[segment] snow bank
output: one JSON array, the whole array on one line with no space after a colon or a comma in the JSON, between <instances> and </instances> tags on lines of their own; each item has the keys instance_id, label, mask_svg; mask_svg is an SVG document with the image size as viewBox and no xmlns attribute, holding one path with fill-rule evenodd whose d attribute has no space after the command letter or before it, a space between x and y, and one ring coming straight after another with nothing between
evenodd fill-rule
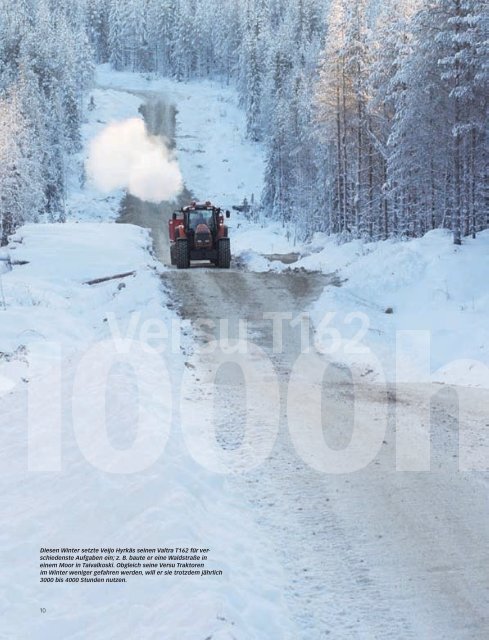
<instances>
[{"instance_id":1,"label":"snow bank","mask_svg":"<svg viewBox=\"0 0 489 640\"><path fill-rule=\"evenodd\" d=\"M149 235L145 230L127 225L61 223L59 224L27 225L17 231L7 250L14 266L11 271L1 276L6 307L0 314L0 350L4 355L3 361L12 360L9 367L10 375L15 362L24 364L17 372L16 379L27 365L26 354L33 343L58 342L66 349L75 350L84 348L103 334L104 320L109 309L121 316L142 304L150 306L154 312L163 313L155 274L156 264L148 253L150 242ZM133 271L136 275L120 280L115 280L99 286L90 286L84 283L90 280ZM16 352L20 358L12 357Z\"/></svg>"},{"instance_id":2,"label":"snow bank","mask_svg":"<svg viewBox=\"0 0 489 640\"><path fill-rule=\"evenodd\" d=\"M344 282L340 288L327 287L312 310L312 319L318 326L328 312L335 314L328 326L337 330L346 344L361 334L361 344L366 345L379 360L388 379L395 379L396 331L429 331L431 336L431 366L432 380L445 383L489 386L489 301L486 284L489 274L489 232L482 232L476 240L466 239L462 247L455 247L448 232L437 230L429 233L422 238L404 242L388 241L373 243L352 242L341 245L336 244L335 239L317 235L310 246L311 255L303 258L295 265L310 270L319 270L327 273L336 272ZM347 362L362 362L370 369L372 361L342 348L332 354L335 360ZM358 312L365 315L348 323L348 314ZM416 367L417 354L413 351L410 365ZM328 350L327 339L322 345ZM461 360L475 361L454 363Z\"/></svg>"},{"instance_id":3,"label":"snow bank","mask_svg":"<svg viewBox=\"0 0 489 640\"><path fill-rule=\"evenodd\" d=\"M278 272L286 267L280 262L269 259L273 254L282 255L303 251L303 245L296 242L279 222L273 221L264 221L257 223L252 222L240 217L236 217L230 225L232 236L233 255L237 257L249 270L256 271L273 270Z\"/></svg>"}]
</instances>

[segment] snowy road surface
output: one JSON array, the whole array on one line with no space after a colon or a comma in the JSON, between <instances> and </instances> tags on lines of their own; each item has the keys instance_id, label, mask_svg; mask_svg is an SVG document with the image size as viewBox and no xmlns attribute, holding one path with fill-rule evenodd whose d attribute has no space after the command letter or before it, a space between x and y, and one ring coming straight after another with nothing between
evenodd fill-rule
<instances>
[{"instance_id":1,"label":"snowy road surface","mask_svg":"<svg viewBox=\"0 0 489 640\"><path fill-rule=\"evenodd\" d=\"M388 412L388 425L378 457L362 471L340 475L317 472L301 460L289 437L285 401L290 372L301 351L301 329L284 323L283 349L273 348L272 321L263 319L263 313L290 313L294 318L305 311L325 285L336 286L335 278L312 273L294 272L258 274L233 267L229 273L202 266L185 271L170 270L162 277L182 315L195 325L196 351L188 356L195 387L188 394L195 399L195 413L206 392L206 377L214 365L212 354L199 356L199 345L205 347L214 331L199 321L228 319L235 337L239 318L248 320L251 340L268 354L278 374L281 395L279 434L270 457L254 470L229 478L229 485L240 493L281 560L286 574L286 596L303 640L324 638L449 639L487 639L489 630L489 534L487 484L475 474L457 471L456 405L450 390L438 392L432 404L432 444L431 471L411 472L395 471L396 448L394 426L396 406L415 423L420 390L414 387L383 395L378 386L365 384L356 390L356 411L366 428ZM333 364L327 368L324 356L316 356L319 367L326 367L321 400L326 439L333 448L346 447L352 432L353 387L348 372ZM220 399L217 439L224 449L236 449L243 438L243 376L230 364L217 377ZM165 233L160 234L162 218L172 207L160 209L156 229L147 215L147 205L132 200L130 221L153 227L158 258L168 261ZM305 372L301 386L304 427L318 402L317 387Z\"/></svg>"}]
</instances>

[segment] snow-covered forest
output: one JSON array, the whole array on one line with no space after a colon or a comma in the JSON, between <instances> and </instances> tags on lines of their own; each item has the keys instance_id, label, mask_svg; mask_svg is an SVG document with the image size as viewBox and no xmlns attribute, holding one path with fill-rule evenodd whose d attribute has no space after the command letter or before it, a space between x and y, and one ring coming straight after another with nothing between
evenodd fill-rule
<instances>
[{"instance_id":1,"label":"snow-covered forest","mask_svg":"<svg viewBox=\"0 0 489 640\"><path fill-rule=\"evenodd\" d=\"M93 54L87 36L85 10L74 1L69 7L64 3L45 0L0 0L0 216L2 245L8 237L22 222L43 220L52 221L63 220L66 179L67 156L80 148L80 127L84 106L83 97L92 80L93 70Z\"/></svg>"},{"instance_id":2,"label":"snow-covered forest","mask_svg":"<svg viewBox=\"0 0 489 640\"><path fill-rule=\"evenodd\" d=\"M295 227L302 238L317 230L352 237L379 239L394 236L415 237L440 226L453 229L455 243L489 225L487 116L489 96L489 12L480 0L329 0L82 0L1 0L0 45L0 184L3 239L23 220L63 218L64 165L67 155L77 148L85 93L91 82L93 64L110 61L115 69L149 72L185 80L200 78L219 79L236 87L247 115L249 136L265 145L267 159L264 194L255 194L265 213Z\"/></svg>"}]
</instances>

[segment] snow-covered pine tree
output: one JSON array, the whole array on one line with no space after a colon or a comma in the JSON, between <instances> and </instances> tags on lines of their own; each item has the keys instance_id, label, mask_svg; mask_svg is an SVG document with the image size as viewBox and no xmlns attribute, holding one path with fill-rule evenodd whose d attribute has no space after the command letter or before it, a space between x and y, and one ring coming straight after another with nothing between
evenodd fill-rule
<instances>
[{"instance_id":1,"label":"snow-covered pine tree","mask_svg":"<svg viewBox=\"0 0 489 640\"><path fill-rule=\"evenodd\" d=\"M31 138L28 123L21 111L21 103L16 89L14 87L6 98L0 99L0 223L1 233L0 242L3 246L18 226L28 221L35 221L40 213L44 198L40 164L38 160L35 141Z\"/></svg>"}]
</instances>

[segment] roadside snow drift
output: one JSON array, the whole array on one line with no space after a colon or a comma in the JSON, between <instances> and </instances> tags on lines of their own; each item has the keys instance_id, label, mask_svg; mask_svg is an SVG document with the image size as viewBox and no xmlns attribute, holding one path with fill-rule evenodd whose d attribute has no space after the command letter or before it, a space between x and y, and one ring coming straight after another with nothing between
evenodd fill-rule
<instances>
[{"instance_id":1,"label":"roadside snow drift","mask_svg":"<svg viewBox=\"0 0 489 640\"><path fill-rule=\"evenodd\" d=\"M1 276L6 309L0 313L0 365L9 366L9 375L13 375L13 367L20 367L17 374L26 367L30 347L47 342L57 342L70 351L82 349L105 333L104 323L108 310L123 316L140 304L146 304L155 313L161 313L157 279L154 271L156 264L149 254L150 239L146 230L127 225L66 223L60 224L27 225L19 229L7 249L14 267L10 272ZM90 287L87 281L134 271L133 276Z\"/></svg>"},{"instance_id":2,"label":"roadside snow drift","mask_svg":"<svg viewBox=\"0 0 489 640\"><path fill-rule=\"evenodd\" d=\"M435 230L418 239L402 242L392 240L373 243L355 241L340 245L332 238L317 235L308 250L313 252L293 266L330 273L337 270L342 287L327 287L312 309L312 318L317 328L323 322L324 338L318 337L324 348L335 360L347 363L364 363L372 369L372 362L354 346L365 347L379 360L387 379L395 379L396 338L399 331L428 332L431 381L450 384L489 387L489 296L487 290L489 275L489 231L482 232L476 239L466 238L462 247L455 247L448 231ZM423 359L414 344L405 345L402 357L414 377L423 373L419 368ZM343 341L340 349L332 348L331 331L336 331Z\"/></svg>"}]
</instances>

